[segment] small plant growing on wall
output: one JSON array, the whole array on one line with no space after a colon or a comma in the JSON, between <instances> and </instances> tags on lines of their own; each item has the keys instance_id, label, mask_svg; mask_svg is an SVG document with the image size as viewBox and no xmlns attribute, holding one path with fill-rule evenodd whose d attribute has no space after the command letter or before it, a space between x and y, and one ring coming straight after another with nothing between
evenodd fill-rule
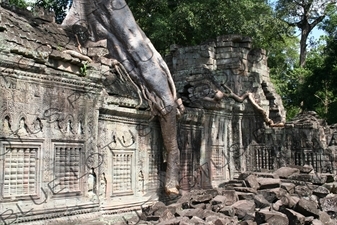
<instances>
[{"instance_id":1,"label":"small plant growing on wall","mask_svg":"<svg viewBox=\"0 0 337 225\"><path fill-rule=\"evenodd\" d=\"M87 71L88 63L86 62L84 62L82 66L81 68L80 66L80 75L82 76L86 76L87 75Z\"/></svg>"}]
</instances>

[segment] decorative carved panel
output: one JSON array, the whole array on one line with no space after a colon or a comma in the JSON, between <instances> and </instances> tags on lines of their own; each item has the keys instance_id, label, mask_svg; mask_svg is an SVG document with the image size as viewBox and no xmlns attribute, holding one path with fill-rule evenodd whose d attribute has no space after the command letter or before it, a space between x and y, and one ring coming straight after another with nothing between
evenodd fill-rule
<instances>
[{"instance_id":1,"label":"decorative carved panel","mask_svg":"<svg viewBox=\"0 0 337 225\"><path fill-rule=\"evenodd\" d=\"M38 161L37 159L39 148L37 147L15 146L17 147L6 146L5 149L3 168L4 168L3 187L3 197L16 197L32 195L37 195L37 183Z\"/></svg>"},{"instance_id":2,"label":"decorative carved panel","mask_svg":"<svg viewBox=\"0 0 337 225\"><path fill-rule=\"evenodd\" d=\"M81 180L80 178L83 174L83 169L82 171L83 164L81 155L83 150L81 145L74 146L68 145L64 145L54 144L54 152L55 156L54 161L54 193L58 193L81 192Z\"/></svg>"},{"instance_id":3,"label":"decorative carved panel","mask_svg":"<svg viewBox=\"0 0 337 225\"><path fill-rule=\"evenodd\" d=\"M132 194L134 193L133 189L133 184L134 180L133 177L135 172L134 169L135 168L134 163L134 152L132 151L114 150L112 156L112 194L115 195L121 195Z\"/></svg>"},{"instance_id":4,"label":"decorative carved panel","mask_svg":"<svg viewBox=\"0 0 337 225\"><path fill-rule=\"evenodd\" d=\"M225 170L227 166L227 162L228 163L225 157L225 155L223 151L223 146L214 146L212 147L211 164L211 168L213 180L221 180L225 179Z\"/></svg>"}]
</instances>

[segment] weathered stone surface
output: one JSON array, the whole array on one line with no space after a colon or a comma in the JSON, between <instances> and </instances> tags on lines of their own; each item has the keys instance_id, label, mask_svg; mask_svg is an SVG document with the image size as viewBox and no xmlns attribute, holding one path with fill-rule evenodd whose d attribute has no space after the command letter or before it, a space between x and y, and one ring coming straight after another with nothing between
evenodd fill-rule
<instances>
[{"instance_id":1,"label":"weathered stone surface","mask_svg":"<svg viewBox=\"0 0 337 225\"><path fill-rule=\"evenodd\" d=\"M313 172L313 168L312 166L304 165L306 166L291 165L290 166L290 167L295 168L300 170L300 173L309 174L312 170Z\"/></svg>"},{"instance_id":2,"label":"weathered stone surface","mask_svg":"<svg viewBox=\"0 0 337 225\"><path fill-rule=\"evenodd\" d=\"M258 177L257 180L260 185L259 189L270 189L280 187L281 181L280 179L268 178L264 178Z\"/></svg>"},{"instance_id":3,"label":"weathered stone surface","mask_svg":"<svg viewBox=\"0 0 337 225\"><path fill-rule=\"evenodd\" d=\"M281 206L279 210L279 211L287 216L289 221L289 225L304 225L305 223L305 216L291 209L289 209L283 206Z\"/></svg>"},{"instance_id":4,"label":"weathered stone surface","mask_svg":"<svg viewBox=\"0 0 337 225\"><path fill-rule=\"evenodd\" d=\"M280 187L287 191L289 194L293 194L295 191L295 187L296 185L292 183L281 183Z\"/></svg>"},{"instance_id":5,"label":"weathered stone surface","mask_svg":"<svg viewBox=\"0 0 337 225\"><path fill-rule=\"evenodd\" d=\"M221 213L227 216L234 217L235 215L235 209L231 206L225 206L221 208L217 211L217 212Z\"/></svg>"},{"instance_id":6,"label":"weathered stone surface","mask_svg":"<svg viewBox=\"0 0 337 225\"><path fill-rule=\"evenodd\" d=\"M270 202L268 202L262 194L259 194L254 196L254 200L256 208L263 208L268 207L270 206Z\"/></svg>"},{"instance_id":7,"label":"weathered stone surface","mask_svg":"<svg viewBox=\"0 0 337 225\"><path fill-rule=\"evenodd\" d=\"M251 174L252 175L250 175L244 179L248 187L250 187L254 189L258 189L260 186L260 184L259 184L256 176Z\"/></svg>"},{"instance_id":8,"label":"weathered stone surface","mask_svg":"<svg viewBox=\"0 0 337 225\"><path fill-rule=\"evenodd\" d=\"M270 211L267 209L262 209L264 210L257 211L255 214L256 221L258 224L269 223L267 224L280 225L288 225L289 223L289 221L286 215L282 213L275 211Z\"/></svg>"},{"instance_id":9,"label":"weathered stone surface","mask_svg":"<svg viewBox=\"0 0 337 225\"><path fill-rule=\"evenodd\" d=\"M210 216L206 218L207 225L208 224L220 225L235 224L237 222L236 218L219 218L215 216Z\"/></svg>"},{"instance_id":10,"label":"weathered stone surface","mask_svg":"<svg viewBox=\"0 0 337 225\"><path fill-rule=\"evenodd\" d=\"M214 197L210 194L203 194L201 195L193 195L191 198L191 202L193 205L201 203L206 203L210 202L210 200Z\"/></svg>"},{"instance_id":11,"label":"weathered stone surface","mask_svg":"<svg viewBox=\"0 0 337 225\"><path fill-rule=\"evenodd\" d=\"M322 185L323 184L326 182L326 177L324 176L320 176L317 174L294 174L290 176L287 178L294 180L306 182L310 182L310 183Z\"/></svg>"},{"instance_id":12,"label":"weathered stone surface","mask_svg":"<svg viewBox=\"0 0 337 225\"><path fill-rule=\"evenodd\" d=\"M258 193L263 195L263 196L268 202L273 203L277 201L278 199L278 193L277 189L266 189L264 190L259 190Z\"/></svg>"},{"instance_id":13,"label":"weathered stone surface","mask_svg":"<svg viewBox=\"0 0 337 225\"><path fill-rule=\"evenodd\" d=\"M327 213L323 211L320 211L319 214L319 220L325 225L331 225L335 224L336 221L333 221Z\"/></svg>"},{"instance_id":14,"label":"weathered stone surface","mask_svg":"<svg viewBox=\"0 0 337 225\"><path fill-rule=\"evenodd\" d=\"M225 204L227 200L227 197L222 195L218 195L216 196L211 200L211 204L214 205L221 204Z\"/></svg>"},{"instance_id":15,"label":"weathered stone surface","mask_svg":"<svg viewBox=\"0 0 337 225\"><path fill-rule=\"evenodd\" d=\"M319 216L319 211L315 202L309 201L302 198L303 199L300 199L294 208L295 211L300 213L304 215L305 216L313 216L314 218L318 218Z\"/></svg>"},{"instance_id":16,"label":"weathered stone surface","mask_svg":"<svg viewBox=\"0 0 337 225\"><path fill-rule=\"evenodd\" d=\"M206 221L205 221L202 219L198 217L195 216L191 218L188 222L191 224L206 225L207 224Z\"/></svg>"},{"instance_id":17,"label":"weathered stone surface","mask_svg":"<svg viewBox=\"0 0 337 225\"><path fill-rule=\"evenodd\" d=\"M253 200L255 195L254 193L253 193L237 192L238 198L240 200Z\"/></svg>"},{"instance_id":18,"label":"weathered stone surface","mask_svg":"<svg viewBox=\"0 0 337 225\"><path fill-rule=\"evenodd\" d=\"M322 186L321 186L317 187L317 188L313 190L313 194L320 198L324 198L325 197L330 193L328 189Z\"/></svg>"},{"instance_id":19,"label":"weathered stone surface","mask_svg":"<svg viewBox=\"0 0 337 225\"><path fill-rule=\"evenodd\" d=\"M307 185L297 185L295 188L295 189L294 193L298 195L300 197L307 197L312 195L313 191L313 189L312 189Z\"/></svg>"},{"instance_id":20,"label":"weathered stone surface","mask_svg":"<svg viewBox=\"0 0 337 225\"><path fill-rule=\"evenodd\" d=\"M297 168L287 167L282 167L280 168L275 171L274 170L274 175L275 175L280 178L286 178L286 179L290 176L294 174L299 174L300 172L301 171Z\"/></svg>"},{"instance_id":21,"label":"weathered stone surface","mask_svg":"<svg viewBox=\"0 0 337 225\"><path fill-rule=\"evenodd\" d=\"M255 209L255 205L254 201L243 200L239 200L239 201L234 203L232 206L235 211L235 215L238 216L239 219L241 219L249 217L254 214Z\"/></svg>"},{"instance_id":22,"label":"weathered stone surface","mask_svg":"<svg viewBox=\"0 0 337 225\"><path fill-rule=\"evenodd\" d=\"M159 221L167 221L171 219L175 218L174 214L172 214L172 212L168 209L166 209L161 215Z\"/></svg>"},{"instance_id":23,"label":"weathered stone surface","mask_svg":"<svg viewBox=\"0 0 337 225\"><path fill-rule=\"evenodd\" d=\"M257 192L257 190L252 188L246 187L234 187L234 190L240 192L248 193L252 193L256 194Z\"/></svg>"},{"instance_id":24,"label":"weathered stone surface","mask_svg":"<svg viewBox=\"0 0 337 225\"><path fill-rule=\"evenodd\" d=\"M283 205L289 208L293 208L297 203L300 199L300 198L296 196L292 196L288 194L284 195L283 198L282 196L280 200L281 200Z\"/></svg>"},{"instance_id":25,"label":"weathered stone surface","mask_svg":"<svg viewBox=\"0 0 337 225\"><path fill-rule=\"evenodd\" d=\"M314 219L311 224L314 225L323 225L323 224L320 220L316 219Z\"/></svg>"},{"instance_id":26,"label":"weathered stone surface","mask_svg":"<svg viewBox=\"0 0 337 225\"><path fill-rule=\"evenodd\" d=\"M329 195L324 198L320 199L320 205L322 209L322 211L327 212L333 212L337 213L337 195L332 194L330 195Z\"/></svg>"},{"instance_id":27,"label":"weathered stone surface","mask_svg":"<svg viewBox=\"0 0 337 225\"><path fill-rule=\"evenodd\" d=\"M221 192L223 193L222 194L226 199L227 200L223 203L228 206L228 205L232 205L233 204L237 201L239 200L239 198L237 192L233 190L225 190Z\"/></svg>"},{"instance_id":28,"label":"weathered stone surface","mask_svg":"<svg viewBox=\"0 0 337 225\"><path fill-rule=\"evenodd\" d=\"M199 208L195 209L185 209L181 211L177 212L178 213L180 217L187 217L192 218L194 216L198 217L202 219L204 218L204 212L203 214L204 210L202 209Z\"/></svg>"}]
</instances>

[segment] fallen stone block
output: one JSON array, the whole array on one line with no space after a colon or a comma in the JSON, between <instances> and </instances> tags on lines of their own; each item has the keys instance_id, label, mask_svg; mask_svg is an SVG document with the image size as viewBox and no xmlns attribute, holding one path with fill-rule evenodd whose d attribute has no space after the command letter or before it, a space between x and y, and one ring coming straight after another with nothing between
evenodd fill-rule
<instances>
[{"instance_id":1,"label":"fallen stone block","mask_svg":"<svg viewBox=\"0 0 337 225\"><path fill-rule=\"evenodd\" d=\"M294 193L298 195L300 197L307 197L312 195L313 191L314 190L308 187L310 186L306 185L297 185L295 188L295 189Z\"/></svg>"},{"instance_id":2,"label":"fallen stone block","mask_svg":"<svg viewBox=\"0 0 337 225\"><path fill-rule=\"evenodd\" d=\"M324 225L320 220L316 219L314 219L311 223L311 225Z\"/></svg>"},{"instance_id":3,"label":"fallen stone block","mask_svg":"<svg viewBox=\"0 0 337 225\"><path fill-rule=\"evenodd\" d=\"M256 194L251 193L239 192L237 192L238 198L240 200L253 200L255 195Z\"/></svg>"},{"instance_id":4,"label":"fallen stone block","mask_svg":"<svg viewBox=\"0 0 337 225\"><path fill-rule=\"evenodd\" d=\"M182 217L186 217L191 218L194 216L198 217L202 219L204 218L204 212L203 214L204 210L202 209L199 208L195 209L185 209L179 212L177 212L178 215Z\"/></svg>"},{"instance_id":5,"label":"fallen stone block","mask_svg":"<svg viewBox=\"0 0 337 225\"><path fill-rule=\"evenodd\" d=\"M191 202L193 205L201 203L206 203L210 202L210 200L214 197L210 194L203 194L199 195L195 194L196 195L192 195L191 198Z\"/></svg>"},{"instance_id":6,"label":"fallen stone block","mask_svg":"<svg viewBox=\"0 0 337 225\"><path fill-rule=\"evenodd\" d=\"M264 178L258 177L257 180L259 184L260 185L259 190L264 189L270 189L280 187L281 181L280 179L270 178Z\"/></svg>"},{"instance_id":7,"label":"fallen stone block","mask_svg":"<svg viewBox=\"0 0 337 225\"><path fill-rule=\"evenodd\" d=\"M305 223L305 216L291 209L289 209L283 206L281 206L279 210L279 211L287 216L289 221L289 225L304 225Z\"/></svg>"},{"instance_id":8,"label":"fallen stone block","mask_svg":"<svg viewBox=\"0 0 337 225\"><path fill-rule=\"evenodd\" d=\"M168 209L166 209L162 214L160 217L159 221L161 222L163 221L167 221L172 219L175 218L174 214L172 214L172 212Z\"/></svg>"},{"instance_id":9,"label":"fallen stone block","mask_svg":"<svg viewBox=\"0 0 337 225\"><path fill-rule=\"evenodd\" d=\"M229 218L231 217L223 218L219 218L216 216L209 216L208 218L207 216L205 220L207 224L222 225L235 224L237 223L237 219L235 218Z\"/></svg>"},{"instance_id":10,"label":"fallen stone block","mask_svg":"<svg viewBox=\"0 0 337 225\"><path fill-rule=\"evenodd\" d=\"M159 225L180 225L185 223L186 225L190 225L187 223L189 220L189 218L185 217L177 217L179 218L175 218L165 221L163 221L156 224Z\"/></svg>"},{"instance_id":11,"label":"fallen stone block","mask_svg":"<svg viewBox=\"0 0 337 225\"><path fill-rule=\"evenodd\" d=\"M319 220L325 225L334 225L336 224L335 221L332 220L329 214L323 211L320 211L319 214Z\"/></svg>"},{"instance_id":12,"label":"fallen stone block","mask_svg":"<svg viewBox=\"0 0 337 225\"><path fill-rule=\"evenodd\" d=\"M259 184L256 176L251 174L252 175L250 175L244 179L245 181L247 186L257 190L260 186L260 184Z\"/></svg>"},{"instance_id":13,"label":"fallen stone block","mask_svg":"<svg viewBox=\"0 0 337 225\"><path fill-rule=\"evenodd\" d=\"M299 174L300 172L301 171L297 168L287 167L282 167L278 169L273 173L276 177L288 179L287 178L290 176L294 174Z\"/></svg>"},{"instance_id":14,"label":"fallen stone block","mask_svg":"<svg viewBox=\"0 0 337 225\"><path fill-rule=\"evenodd\" d=\"M265 208L270 206L270 202L268 202L262 194L258 194L254 196L254 201L256 208Z\"/></svg>"},{"instance_id":15,"label":"fallen stone block","mask_svg":"<svg viewBox=\"0 0 337 225\"><path fill-rule=\"evenodd\" d=\"M206 218L210 216L217 216L219 218L225 218L229 217L221 213L212 211L213 210L206 210L208 209L204 210L204 218Z\"/></svg>"},{"instance_id":16,"label":"fallen stone block","mask_svg":"<svg viewBox=\"0 0 337 225\"><path fill-rule=\"evenodd\" d=\"M300 181L307 182L320 185L324 184L326 181L326 177L322 176L320 176L317 174L294 174L290 176L289 175L288 179Z\"/></svg>"},{"instance_id":17,"label":"fallen stone block","mask_svg":"<svg viewBox=\"0 0 337 225\"><path fill-rule=\"evenodd\" d=\"M282 201L282 204L288 208L293 208L297 203L300 199L298 196L294 196L287 194L283 196L283 198L282 196L280 200Z\"/></svg>"},{"instance_id":18,"label":"fallen stone block","mask_svg":"<svg viewBox=\"0 0 337 225\"><path fill-rule=\"evenodd\" d=\"M288 166L294 168L299 169L300 173L309 174L312 170L313 172L313 167L311 166L306 165L304 166L292 165Z\"/></svg>"},{"instance_id":19,"label":"fallen stone block","mask_svg":"<svg viewBox=\"0 0 337 225\"><path fill-rule=\"evenodd\" d=\"M331 213L332 212L337 213L337 195L333 194L329 194L324 198L322 198L319 200L322 211Z\"/></svg>"},{"instance_id":20,"label":"fallen stone block","mask_svg":"<svg viewBox=\"0 0 337 225\"><path fill-rule=\"evenodd\" d=\"M276 201L274 204L273 202L269 208L270 209L271 209L275 211L279 211L280 207L283 206L283 202L280 200Z\"/></svg>"},{"instance_id":21,"label":"fallen stone block","mask_svg":"<svg viewBox=\"0 0 337 225\"><path fill-rule=\"evenodd\" d=\"M223 192L222 190L222 195L225 196L226 200L224 203L226 205L231 205L235 203L235 202L239 200L238 194L237 194L235 190L224 190Z\"/></svg>"},{"instance_id":22,"label":"fallen stone block","mask_svg":"<svg viewBox=\"0 0 337 225\"><path fill-rule=\"evenodd\" d=\"M295 187L296 185L292 183L281 183L280 187L287 191L289 194L293 194L295 190Z\"/></svg>"},{"instance_id":23,"label":"fallen stone block","mask_svg":"<svg viewBox=\"0 0 337 225\"><path fill-rule=\"evenodd\" d=\"M227 216L234 217L235 215L235 211L233 207L231 206L225 206L219 210L218 211L218 212L223 214Z\"/></svg>"},{"instance_id":24,"label":"fallen stone block","mask_svg":"<svg viewBox=\"0 0 337 225\"><path fill-rule=\"evenodd\" d=\"M303 199L300 199L294 208L295 211L304 215L305 216L313 216L314 218L318 218L319 216L319 209L317 208L317 204L314 202L306 200L302 198Z\"/></svg>"},{"instance_id":25,"label":"fallen stone block","mask_svg":"<svg viewBox=\"0 0 337 225\"><path fill-rule=\"evenodd\" d=\"M267 223L271 225L288 225L289 223L289 221L286 215L282 213L275 211L270 211L267 209L262 209L264 210L257 211L255 214L255 221L259 224Z\"/></svg>"},{"instance_id":26,"label":"fallen stone block","mask_svg":"<svg viewBox=\"0 0 337 225\"><path fill-rule=\"evenodd\" d=\"M320 198L323 198L327 196L330 192L328 189L322 186L321 186L317 187L317 188L313 190L313 194Z\"/></svg>"},{"instance_id":27,"label":"fallen stone block","mask_svg":"<svg viewBox=\"0 0 337 225\"><path fill-rule=\"evenodd\" d=\"M216 196L211 200L211 204L214 205L221 204L225 204L226 200L227 202L227 197L222 195L218 195Z\"/></svg>"},{"instance_id":28,"label":"fallen stone block","mask_svg":"<svg viewBox=\"0 0 337 225\"><path fill-rule=\"evenodd\" d=\"M207 223L202 219L198 217L192 217L188 222L190 223L188 224L193 224L206 225Z\"/></svg>"},{"instance_id":29,"label":"fallen stone block","mask_svg":"<svg viewBox=\"0 0 337 225\"><path fill-rule=\"evenodd\" d=\"M239 200L239 201L233 204L232 206L235 211L235 215L240 219L246 218L247 220L247 216L253 215L255 211L255 205L254 201L244 200Z\"/></svg>"},{"instance_id":30,"label":"fallen stone block","mask_svg":"<svg viewBox=\"0 0 337 225\"><path fill-rule=\"evenodd\" d=\"M257 190L253 188L247 187L234 187L234 190L239 192L252 193L257 194Z\"/></svg>"},{"instance_id":31,"label":"fallen stone block","mask_svg":"<svg viewBox=\"0 0 337 225\"><path fill-rule=\"evenodd\" d=\"M277 201L278 199L278 192L274 190L276 189L266 189L264 190L259 190L258 193L263 195L263 196L268 202L273 203Z\"/></svg>"}]
</instances>

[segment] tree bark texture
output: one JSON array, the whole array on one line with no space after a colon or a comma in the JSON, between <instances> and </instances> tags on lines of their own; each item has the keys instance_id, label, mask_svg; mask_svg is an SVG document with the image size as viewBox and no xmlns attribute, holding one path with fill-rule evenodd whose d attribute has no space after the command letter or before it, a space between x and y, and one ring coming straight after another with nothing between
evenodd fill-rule
<instances>
[{"instance_id":1,"label":"tree bark texture","mask_svg":"<svg viewBox=\"0 0 337 225\"><path fill-rule=\"evenodd\" d=\"M168 155L165 187L167 192L172 193L177 193L178 181L179 155L179 151L177 143L177 128L176 124L177 104L176 89L170 72L165 62L141 29L138 26L129 8L124 0L74 0L70 10L62 25L67 26L79 26L89 33L88 40L84 37L80 38L82 42L98 41L106 39L110 57L120 62L124 67L127 72L142 94L143 98L147 100L153 113L160 116L160 122L164 144Z\"/></svg>"}]
</instances>

